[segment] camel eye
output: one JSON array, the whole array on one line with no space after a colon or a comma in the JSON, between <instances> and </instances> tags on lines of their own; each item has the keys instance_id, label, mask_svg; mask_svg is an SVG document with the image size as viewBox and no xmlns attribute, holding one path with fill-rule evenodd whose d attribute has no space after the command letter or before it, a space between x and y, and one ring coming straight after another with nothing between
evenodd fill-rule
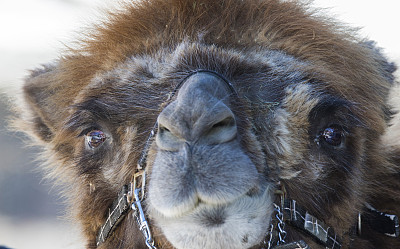
<instances>
[{"instance_id":1,"label":"camel eye","mask_svg":"<svg viewBox=\"0 0 400 249\"><path fill-rule=\"evenodd\" d=\"M90 148L94 149L97 148L104 143L107 137L106 136L104 132L100 130L92 130L85 135L85 139L86 143L89 147Z\"/></svg>"},{"instance_id":2,"label":"camel eye","mask_svg":"<svg viewBox=\"0 0 400 249\"><path fill-rule=\"evenodd\" d=\"M335 146L339 146L342 144L344 137L344 129L339 126L332 126L325 129L320 136L324 139L324 141L330 145Z\"/></svg>"}]
</instances>

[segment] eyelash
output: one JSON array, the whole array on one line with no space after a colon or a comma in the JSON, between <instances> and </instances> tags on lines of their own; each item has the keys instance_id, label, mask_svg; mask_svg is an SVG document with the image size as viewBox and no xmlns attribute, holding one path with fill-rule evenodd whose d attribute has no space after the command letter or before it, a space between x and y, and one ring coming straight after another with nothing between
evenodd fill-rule
<instances>
[{"instance_id":1,"label":"eyelash","mask_svg":"<svg viewBox=\"0 0 400 249\"><path fill-rule=\"evenodd\" d=\"M82 130L77 137L81 137L84 136L90 132L90 131L95 130L100 130L102 129L98 126L96 125L92 125L94 126L91 126Z\"/></svg>"}]
</instances>

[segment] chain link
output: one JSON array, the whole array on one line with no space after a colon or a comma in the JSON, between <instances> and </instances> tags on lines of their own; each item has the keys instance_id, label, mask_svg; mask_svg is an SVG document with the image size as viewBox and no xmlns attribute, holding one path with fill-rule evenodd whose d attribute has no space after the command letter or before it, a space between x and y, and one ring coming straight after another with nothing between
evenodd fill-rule
<instances>
[{"instance_id":1,"label":"chain link","mask_svg":"<svg viewBox=\"0 0 400 249\"><path fill-rule=\"evenodd\" d=\"M141 188L136 188L134 191L134 196L135 200L132 204L132 208L134 211L133 217L135 218L139 226L140 231L142 232L145 238L145 242L148 248L153 249L157 249L154 244L154 241L152 237L150 229L143 210L141 203L140 192L141 194Z\"/></svg>"},{"instance_id":2,"label":"chain link","mask_svg":"<svg viewBox=\"0 0 400 249\"><path fill-rule=\"evenodd\" d=\"M280 245L286 243L285 241L287 234L287 233L285 230L285 226L283 214L281 210L280 206L279 206L274 203L274 206L277 213L275 217L277 218L278 222L277 226L278 228L278 235L279 239L277 243L277 245Z\"/></svg>"},{"instance_id":3,"label":"chain link","mask_svg":"<svg viewBox=\"0 0 400 249\"><path fill-rule=\"evenodd\" d=\"M146 183L146 175L143 169L134 174L129 193L128 194L128 202L131 198L131 207L134 211L133 215L138 225L139 229L142 233L145 239L146 246L151 249L156 249L154 241L151 234L150 228L145 215L141 204L144 198L144 194Z\"/></svg>"},{"instance_id":4,"label":"chain link","mask_svg":"<svg viewBox=\"0 0 400 249\"><path fill-rule=\"evenodd\" d=\"M271 249L272 245L273 235L274 225L272 223L272 219L271 221L269 233L269 236L268 243L265 239L263 242L264 246L267 246L266 247L267 249ZM262 249L266 249L264 247Z\"/></svg>"},{"instance_id":5,"label":"chain link","mask_svg":"<svg viewBox=\"0 0 400 249\"><path fill-rule=\"evenodd\" d=\"M287 233L285 230L285 226L283 214L281 210L281 207L274 203L273 203L276 214L275 216L277 221L278 221L276 225L272 220L271 220L269 232L269 238L264 240L262 244L265 246L261 249L270 249L276 247L274 246L282 245L286 243L285 238L286 240ZM276 245L272 245L274 244L274 229L278 230L277 231L278 239L277 237Z\"/></svg>"}]
</instances>

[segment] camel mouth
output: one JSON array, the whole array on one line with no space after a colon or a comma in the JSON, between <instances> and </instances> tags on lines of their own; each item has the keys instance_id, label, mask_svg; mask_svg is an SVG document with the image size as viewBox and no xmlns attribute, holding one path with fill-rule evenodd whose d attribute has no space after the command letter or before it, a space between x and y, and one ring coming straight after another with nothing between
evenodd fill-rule
<instances>
[{"instance_id":1,"label":"camel mouth","mask_svg":"<svg viewBox=\"0 0 400 249\"><path fill-rule=\"evenodd\" d=\"M265 237L268 233L272 214L274 212L272 200L273 192L271 187L267 186L262 188L257 187L253 188L231 202L220 204L212 204L200 201L188 211L177 216L166 216L160 213L153 207L151 207L150 214L156 223L161 229L169 241L177 248L249 248L262 242Z\"/></svg>"},{"instance_id":2,"label":"camel mouth","mask_svg":"<svg viewBox=\"0 0 400 249\"><path fill-rule=\"evenodd\" d=\"M263 186L257 186L255 185L247 191L233 199L228 201L224 200L206 200L202 198L197 195L187 204L183 207L179 206L176 207L172 206L167 210L161 209L156 205L149 204L154 213L157 213L157 216L162 216L167 219L177 219L199 213L204 212L204 210L217 210L226 209L235 204L245 201L254 201L258 202L266 198L264 195L268 194L272 196L272 193L269 189L271 188L267 185ZM218 218L215 219L218 220Z\"/></svg>"}]
</instances>

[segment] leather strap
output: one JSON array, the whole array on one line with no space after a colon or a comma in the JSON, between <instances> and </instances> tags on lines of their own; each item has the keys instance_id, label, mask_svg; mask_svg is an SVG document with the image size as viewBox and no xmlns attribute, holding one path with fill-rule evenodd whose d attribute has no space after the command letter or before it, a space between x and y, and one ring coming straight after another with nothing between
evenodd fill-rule
<instances>
[{"instance_id":1,"label":"leather strap","mask_svg":"<svg viewBox=\"0 0 400 249\"><path fill-rule=\"evenodd\" d=\"M118 199L114 202L110 210L109 211L108 217L106 221L100 229L96 239L96 245L98 246L106 240L113 231L120 221L125 217L128 212L130 208L130 206L127 199L128 190L128 186L124 185L118 195Z\"/></svg>"},{"instance_id":2,"label":"leather strap","mask_svg":"<svg viewBox=\"0 0 400 249\"><path fill-rule=\"evenodd\" d=\"M358 231L361 236L362 232L361 227L367 225L375 231L390 237L399 237L400 232L399 229L399 220L397 215L384 213L377 210L368 204L366 204L366 209L361 215L359 222L359 227Z\"/></svg>"},{"instance_id":3,"label":"leather strap","mask_svg":"<svg viewBox=\"0 0 400 249\"><path fill-rule=\"evenodd\" d=\"M283 209L284 217L285 221L289 223L293 226L298 228L303 231L304 231L310 235L320 243L324 245L326 248L335 249L340 249L342 246L339 236L335 233L333 228L328 226L320 220L308 213L305 209L298 205L295 200L285 199L283 205Z\"/></svg>"}]
</instances>

